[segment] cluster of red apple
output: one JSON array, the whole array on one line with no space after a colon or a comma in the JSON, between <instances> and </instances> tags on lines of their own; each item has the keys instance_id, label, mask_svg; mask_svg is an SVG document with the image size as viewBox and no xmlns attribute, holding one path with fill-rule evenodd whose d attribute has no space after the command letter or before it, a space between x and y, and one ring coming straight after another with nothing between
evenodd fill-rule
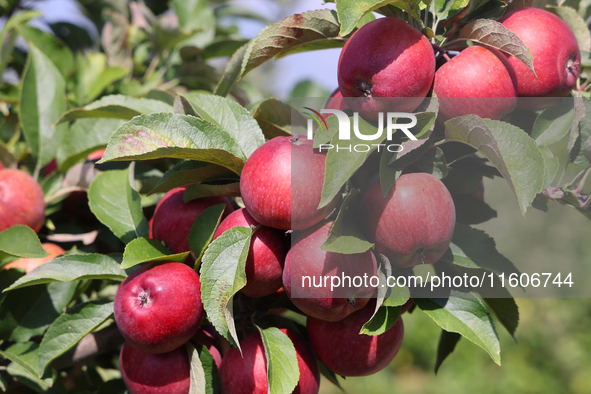
<instances>
[{"instance_id":1,"label":"cluster of red apple","mask_svg":"<svg viewBox=\"0 0 591 394\"><path fill-rule=\"evenodd\" d=\"M545 10L533 8L523 8L508 13L499 20L503 26L518 36L531 52L533 59L535 74L520 60L490 47L475 45L463 50L436 70L436 59L432 46L426 37L407 23L397 18L381 18L364 25L347 41L339 60L338 76L340 93L345 97L366 97L347 102L351 108L369 120L375 120L377 113L390 111L413 112L431 90L439 99L439 123L461 115L473 114L495 120L514 109L517 103L520 108L538 110L553 104L555 100L541 98L564 97L574 88L580 72L581 55L575 35L567 24L557 16ZM527 99L517 102L517 97L537 98L532 100ZM389 98L378 101L371 98Z\"/></svg>"},{"instance_id":2,"label":"cluster of red apple","mask_svg":"<svg viewBox=\"0 0 591 394\"><path fill-rule=\"evenodd\" d=\"M196 218L207 208L217 204L226 205L213 239L234 226L255 228L245 266L247 284L241 291L246 296L254 298L276 294L283 287L288 297L308 318L307 329L310 345L295 332L282 329L294 344L300 370L300 378L296 393L318 393L319 373L314 354L334 372L343 376L360 376L372 374L386 367L398 352L403 338L402 318L382 335L372 336L358 334L375 311L375 302L369 302L376 288L361 288L343 298L327 287L308 289L305 298L292 296L292 280L305 275L338 275L345 269L349 275L377 275L376 259L372 251L356 254L342 254L323 251L321 245L327 240L334 222L327 218L340 201L340 195L324 207L319 209L324 178L326 155L314 153L313 142L302 136L274 138L258 148L246 162L241 175L240 190L245 208L235 210L227 197L204 197L185 203L183 197L186 187L170 190L158 204L151 220L151 235L176 253L189 252L189 233ZM115 299L115 320L126 341L121 353L121 369L124 380L132 393L149 393L148 387L168 385L176 393L189 392L189 360L183 344L202 331L200 324L204 314L200 291L200 277L188 266L179 262L139 268L121 284ZM402 175L385 199L378 183L368 190L361 200L366 234L376 245L377 250L389 256L398 268L437 261L449 245L455 224L455 210L451 196L442 182L430 174L415 173ZM219 350L209 343L219 368L222 393L267 392L265 355L260 334L256 332L240 342L242 354L235 348L228 350L220 363ZM183 380L156 373L161 368L169 369L168 362L184 371ZM299 231L290 250L286 230ZM408 302L403 311L412 305Z\"/></svg>"}]
</instances>

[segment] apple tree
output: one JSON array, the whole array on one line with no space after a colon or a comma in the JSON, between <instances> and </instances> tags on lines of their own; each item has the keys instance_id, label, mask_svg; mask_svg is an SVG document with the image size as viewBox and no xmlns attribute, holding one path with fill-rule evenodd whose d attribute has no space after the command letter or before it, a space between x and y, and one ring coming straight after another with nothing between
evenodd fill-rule
<instances>
[{"instance_id":1,"label":"apple tree","mask_svg":"<svg viewBox=\"0 0 591 394\"><path fill-rule=\"evenodd\" d=\"M504 178L522 214L558 203L591 219L591 198L585 185L591 172L590 35L586 22L591 10L583 1L577 10L561 3L536 9L498 0L443 1L335 0L336 5L269 22L255 11L222 0L122 1L79 1L101 37L96 41L72 24L51 25L52 34L29 23L41 15L18 0L0 2L5 22L1 35L0 152L0 390L9 393L170 393L318 393L320 382L340 386L343 377L372 375L386 367L398 353L405 334L403 320L424 313L440 328L435 372L463 337L501 364L500 328L515 336L520 316L514 296L589 296L584 278L558 268L547 276L502 255L489 235L476 226L498 216L484 198L483 179ZM331 97L294 97L285 102L266 94L268 59L343 47L336 73L339 86ZM247 19L269 24L252 39L242 38L236 21ZM368 278L363 285L343 285L345 277Z\"/></svg>"}]
</instances>

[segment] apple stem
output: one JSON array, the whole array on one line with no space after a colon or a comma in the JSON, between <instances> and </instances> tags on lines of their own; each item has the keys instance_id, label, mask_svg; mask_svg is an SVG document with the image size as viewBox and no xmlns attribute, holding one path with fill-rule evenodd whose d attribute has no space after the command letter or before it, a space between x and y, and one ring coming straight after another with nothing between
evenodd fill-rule
<instances>
[{"instance_id":1,"label":"apple stem","mask_svg":"<svg viewBox=\"0 0 591 394\"><path fill-rule=\"evenodd\" d=\"M443 56L446 61L450 61L450 58L446 52L442 48L437 45L432 43L433 44L431 44L434 50L435 51L439 53L439 55Z\"/></svg>"},{"instance_id":2,"label":"apple stem","mask_svg":"<svg viewBox=\"0 0 591 394\"><path fill-rule=\"evenodd\" d=\"M255 236L253 235L255 234L257 230L259 230L262 226L263 225L259 224L255 226L253 225L251 225L251 229L252 231L251 236Z\"/></svg>"},{"instance_id":3,"label":"apple stem","mask_svg":"<svg viewBox=\"0 0 591 394\"><path fill-rule=\"evenodd\" d=\"M404 3L406 7L406 11L408 15L408 22L412 27L412 12L408 3Z\"/></svg>"}]
</instances>

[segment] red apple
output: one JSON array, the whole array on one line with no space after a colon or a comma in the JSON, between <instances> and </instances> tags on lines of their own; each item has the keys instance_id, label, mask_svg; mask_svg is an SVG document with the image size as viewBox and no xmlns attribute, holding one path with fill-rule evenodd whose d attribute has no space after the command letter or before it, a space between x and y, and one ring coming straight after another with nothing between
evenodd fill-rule
<instances>
[{"instance_id":1,"label":"red apple","mask_svg":"<svg viewBox=\"0 0 591 394\"><path fill-rule=\"evenodd\" d=\"M438 96L440 113L438 120L442 123L451 118L469 114L474 114L484 118L498 120L501 115L512 111L516 105L517 88L514 70L502 54L491 48L486 48L482 46L472 46L464 50L437 70L434 83L434 93Z\"/></svg>"},{"instance_id":2,"label":"red apple","mask_svg":"<svg viewBox=\"0 0 591 394\"><path fill-rule=\"evenodd\" d=\"M27 173L21 170L15 169L2 169L0 172L0 232L1 232L15 225L25 225L31 227L36 233L40 230L44 223L45 219L45 212L44 193L37 181Z\"/></svg>"},{"instance_id":3,"label":"red apple","mask_svg":"<svg viewBox=\"0 0 591 394\"><path fill-rule=\"evenodd\" d=\"M400 316L396 322L388 331L376 336L371 336L359 333L362 327L372 316L375 310L375 301L372 301L367 307L350 315L340 322L329 322L311 317L307 318L307 330L312 347L317 357L329 368L337 374L343 376L365 376L373 374L383 369L391 362L398 352L401 346L404 334L403 322Z\"/></svg>"},{"instance_id":4,"label":"red apple","mask_svg":"<svg viewBox=\"0 0 591 394\"><path fill-rule=\"evenodd\" d=\"M510 55L508 59L516 71L518 86L518 93L520 97L564 97L574 88L580 72L581 55L575 35L567 24L557 16L543 9L531 8L523 8L509 13L499 20L505 27L517 35L532 52L534 67L537 77L520 60ZM540 109L552 104L555 100L535 100L524 102L523 106L533 109Z\"/></svg>"},{"instance_id":5,"label":"red apple","mask_svg":"<svg viewBox=\"0 0 591 394\"><path fill-rule=\"evenodd\" d=\"M298 230L308 228L318 223L332 212L338 201L338 196L325 207L318 210L324 179L326 155L313 152L313 140L309 140L304 136L295 136L291 137L276 137L259 147L248 159L241 174L240 191L245 207L255 220L265 226L287 230Z\"/></svg>"},{"instance_id":6,"label":"red apple","mask_svg":"<svg viewBox=\"0 0 591 394\"><path fill-rule=\"evenodd\" d=\"M284 262L287 251L284 244L285 232L280 230L275 229L268 227L262 226L257 229L252 237L249 251L245 267L247 282L246 286L240 290L246 295L253 298L266 296L275 293L282 285L282 275ZM256 227L260 225L257 221L253 219L246 209L242 208L233 212L224 219L214 234L214 239L218 237L224 232L233 227L238 226L250 228L252 226Z\"/></svg>"},{"instance_id":7,"label":"red apple","mask_svg":"<svg viewBox=\"0 0 591 394\"><path fill-rule=\"evenodd\" d=\"M223 358L220 373L220 394L268 394L268 386L266 358L260 333L257 331L240 342L242 353L236 348L230 349ZM300 377L297 385L293 392L295 394L315 394L319 392L320 376L317 364L309 345L297 334L285 329L279 329L290 338L294 345L298 362Z\"/></svg>"},{"instance_id":8,"label":"red apple","mask_svg":"<svg viewBox=\"0 0 591 394\"><path fill-rule=\"evenodd\" d=\"M54 259L56 257L61 255L65 253L64 249L57 245L52 243L43 243L42 245L43 249L50 255L42 258L21 258L17 260L10 263L3 267L5 269L16 268L20 268L24 269L27 274L32 271L39 266Z\"/></svg>"},{"instance_id":9,"label":"red apple","mask_svg":"<svg viewBox=\"0 0 591 394\"><path fill-rule=\"evenodd\" d=\"M448 190L442 182L431 174L421 173L409 173L401 176L384 199L380 183L374 184L363 196L361 202L361 219L364 230L370 241L375 243L377 251L384 254L390 258L392 265L399 267L409 267L420 264L431 264L436 262L448 248L455 228L455 207L451 196Z\"/></svg>"},{"instance_id":10,"label":"red apple","mask_svg":"<svg viewBox=\"0 0 591 394\"><path fill-rule=\"evenodd\" d=\"M401 19L389 17L377 19L364 25L352 35L345 45L341 53L338 66L338 79L339 89L344 97L360 97L366 99L347 100L347 104L355 111L360 113L362 117L373 121L377 120L379 112L411 112L419 106L432 86L435 70L435 58L433 49L429 41L423 34ZM372 98L387 98L396 98L375 100Z\"/></svg>"},{"instance_id":11,"label":"red apple","mask_svg":"<svg viewBox=\"0 0 591 394\"><path fill-rule=\"evenodd\" d=\"M125 339L140 350L150 353L165 353L177 348L187 342L197 331L204 313L203 305L201 301L200 281L197 273L186 265L181 263L172 262L154 266L148 265L135 271L120 285L115 298L114 315L118 328Z\"/></svg>"},{"instance_id":12,"label":"red apple","mask_svg":"<svg viewBox=\"0 0 591 394\"><path fill-rule=\"evenodd\" d=\"M306 315L329 321L335 321L342 320L348 315L365 306L376 289L365 282L359 287L352 285L345 278L345 286L336 286L344 283L337 283L336 279L329 278L326 287L322 278L329 276L337 277L342 281L343 275L350 277L368 277L375 276L377 272L376 259L371 251L359 254L342 254L324 251L320 247L328 238L333 222L328 222L304 231L297 239L287 255L283 275L283 286L289 298Z\"/></svg>"},{"instance_id":13,"label":"red apple","mask_svg":"<svg viewBox=\"0 0 591 394\"><path fill-rule=\"evenodd\" d=\"M120 359L120 369L123 381L131 394L188 394L190 387L190 363L188 353L185 346L179 347L169 352L158 354L154 354L146 353L125 342L121 348Z\"/></svg>"},{"instance_id":14,"label":"red apple","mask_svg":"<svg viewBox=\"0 0 591 394\"><path fill-rule=\"evenodd\" d=\"M189 251L188 240L190 230L196 218L207 208L219 204L226 204L222 219L234 210L228 198L224 197L205 197L192 200L187 203L184 202L183 195L187 187L178 187L167 192L157 205L154 213L152 226L151 230L154 238L162 242L175 253L181 253Z\"/></svg>"}]
</instances>

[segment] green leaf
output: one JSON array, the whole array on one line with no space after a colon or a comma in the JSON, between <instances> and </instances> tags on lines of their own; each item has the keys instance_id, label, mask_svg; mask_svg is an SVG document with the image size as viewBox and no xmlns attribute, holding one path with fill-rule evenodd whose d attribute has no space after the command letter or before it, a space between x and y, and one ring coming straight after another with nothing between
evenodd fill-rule
<instances>
[{"instance_id":1,"label":"green leaf","mask_svg":"<svg viewBox=\"0 0 591 394\"><path fill-rule=\"evenodd\" d=\"M196 261L195 266L198 267L208 246L211 242L219 224L220 224L223 213L226 207L225 204L218 204L207 208L197 217L191 228L189 235L188 242L190 250L194 252Z\"/></svg>"},{"instance_id":2,"label":"green leaf","mask_svg":"<svg viewBox=\"0 0 591 394\"><path fill-rule=\"evenodd\" d=\"M261 329L257 327L261 336L264 348L267 364L268 394L291 394L299 382L300 373L295 348L290 338L276 327L272 327L265 329Z\"/></svg>"},{"instance_id":3,"label":"green leaf","mask_svg":"<svg viewBox=\"0 0 591 394\"><path fill-rule=\"evenodd\" d=\"M21 225L17 225L0 232L0 258L2 254L19 257L32 258L42 258L48 256L48 253L44 250L38 237L34 231L27 226Z\"/></svg>"},{"instance_id":4,"label":"green leaf","mask_svg":"<svg viewBox=\"0 0 591 394\"><path fill-rule=\"evenodd\" d=\"M358 214L349 207L356 198L359 193L359 189L352 189L347 195L344 200L330 232L329 237L321 247L324 251L347 254L352 254L363 253L372 248L374 244L367 241L358 222Z\"/></svg>"},{"instance_id":5,"label":"green leaf","mask_svg":"<svg viewBox=\"0 0 591 394\"><path fill-rule=\"evenodd\" d=\"M493 218L497 217L497 212L490 207L489 205L477 198L469 194L456 194L452 196L456 210L456 223L468 225L479 224L487 221Z\"/></svg>"},{"instance_id":6,"label":"green leaf","mask_svg":"<svg viewBox=\"0 0 591 394\"><path fill-rule=\"evenodd\" d=\"M533 139L520 129L507 123L486 119L484 120L475 115L467 115L448 120L445 124L445 132L446 140L461 142L481 151L495 166L508 183L517 197L522 215L525 215L526 210L542 187L544 182L544 159Z\"/></svg>"},{"instance_id":7,"label":"green leaf","mask_svg":"<svg viewBox=\"0 0 591 394\"><path fill-rule=\"evenodd\" d=\"M169 250L160 242L154 239L142 238L134 239L126 245L121 266L122 269L126 269L139 264L157 261L168 262L184 262L190 252L174 254Z\"/></svg>"},{"instance_id":8,"label":"green leaf","mask_svg":"<svg viewBox=\"0 0 591 394\"><path fill-rule=\"evenodd\" d=\"M57 318L70 302L77 287L77 282L57 282L45 285L35 286L24 289L17 289L6 294L0 305L0 339L8 339L13 341L22 342L28 341L33 336L41 335L53 321Z\"/></svg>"},{"instance_id":9,"label":"green leaf","mask_svg":"<svg viewBox=\"0 0 591 394\"><path fill-rule=\"evenodd\" d=\"M569 133L573 124L575 112L574 107L574 103L572 99L563 99L557 104L547 108L538 115L534 123L531 136L536 142L538 146L550 145L560 140Z\"/></svg>"},{"instance_id":10,"label":"green leaf","mask_svg":"<svg viewBox=\"0 0 591 394\"><path fill-rule=\"evenodd\" d=\"M123 78L127 75L127 69L123 67L111 67L107 66L107 58L104 53L91 52L83 56L79 56L76 69L76 83L75 94L78 105L83 105L88 103L97 98L104 90L115 82ZM59 113L62 115L65 110Z\"/></svg>"},{"instance_id":11,"label":"green leaf","mask_svg":"<svg viewBox=\"0 0 591 394\"><path fill-rule=\"evenodd\" d=\"M39 345L34 342L23 342L14 344L3 351L0 351L0 356L1 356L17 364L28 371L32 374L37 375L38 373Z\"/></svg>"},{"instance_id":12,"label":"green leaf","mask_svg":"<svg viewBox=\"0 0 591 394\"><path fill-rule=\"evenodd\" d=\"M342 36L348 36L357 26L362 17L371 12L394 2L391 0L375 0L361 1L363 2L352 0L339 0L335 2L339 21L341 25L340 34Z\"/></svg>"},{"instance_id":13,"label":"green leaf","mask_svg":"<svg viewBox=\"0 0 591 394\"><path fill-rule=\"evenodd\" d=\"M92 301L77 305L60 316L54 321L43 338L39 348L39 362L38 369L40 377L52 361L76 345L83 337L96 329L100 326L108 319L112 317L114 309L113 302L105 301Z\"/></svg>"},{"instance_id":14,"label":"green leaf","mask_svg":"<svg viewBox=\"0 0 591 394\"><path fill-rule=\"evenodd\" d=\"M64 386L58 378L57 372L54 370L51 371L51 376L41 380L37 375L37 373L33 374L28 370L13 362L7 366L6 371L9 375L17 379L21 383L39 393L60 393L58 394L66 393Z\"/></svg>"},{"instance_id":15,"label":"green leaf","mask_svg":"<svg viewBox=\"0 0 591 394\"><path fill-rule=\"evenodd\" d=\"M112 133L124 122L120 119L98 118L90 118L86 119L81 119L74 121L69 129L66 133L57 153L57 159L60 171L65 172L79 162L85 160L88 155L93 152L106 146Z\"/></svg>"},{"instance_id":16,"label":"green leaf","mask_svg":"<svg viewBox=\"0 0 591 394\"><path fill-rule=\"evenodd\" d=\"M507 330L511 336L515 339L515 333L519 323L519 311L516 303L508 289L504 287L499 277L495 275L491 276L489 272L481 269L462 268L456 266L460 274L466 274L470 277L475 276L481 277L486 274L486 281L480 287L475 290L482 298L488 306L495 314L500 322Z\"/></svg>"},{"instance_id":17,"label":"green leaf","mask_svg":"<svg viewBox=\"0 0 591 394\"><path fill-rule=\"evenodd\" d=\"M439 298L435 299L419 298L413 299L418 307L435 321L443 330L459 334L482 348L490 355L494 362L500 365L501 361L500 356L500 346L499 339L492 320L481 300L476 297L471 293L461 293L453 290L449 298Z\"/></svg>"},{"instance_id":18,"label":"green leaf","mask_svg":"<svg viewBox=\"0 0 591 394\"><path fill-rule=\"evenodd\" d=\"M450 18L457 14L469 5L469 0L456 0L452 1L442 0L436 0L434 1L436 15L438 19L443 20Z\"/></svg>"},{"instance_id":19,"label":"green leaf","mask_svg":"<svg viewBox=\"0 0 591 394\"><path fill-rule=\"evenodd\" d=\"M240 349L233 316L233 296L246 285L245 264L249 249L252 232L250 228L234 227L224 233L210 244L203 256L201 269L202 299L207 316L218 332L234 346Z\"/></svg>"},{"instance_id":20,"label":"green leaf","mask_svg":"<svg viewBox=\"0 0 591 394\"><path fill-rule=\"evenodd\" d=\"M116 119L129 120L138 115L154 113L174 113L173 106L159 100L144 98L137 98L121 95L107 95L96 101L79 108L73 109L67 112L59 119L58 123L76 120L82 118L111 118Z\"/></svg>"},{"instance_id":21,"label":"green leaf","mask_svg":"<svg viewBox=\"0 0 591 394\"><path fill-rule=\"evenodd\" d=\"M263 29L247 46L240 75L242 77L269 59L306 51L342 47L346 41L338 35L340 27L336 12L326 9L296 14L283 19L278 22Z\"/></svg>"},{"instance_id":22,"label":"green leaf","mask_svg":"<svg viewBox=\"0 0 591 394\"><path fill-rule=\"evenodd\" d=\"M88 192L89 206L94 215L118 237L126 244L136 238L143 237L147 238L149 234L149 224L142 211L140 195L136 190L131 187L129 169L123 170L113 170L104 172L97 176L91 184Z\"/></svg>"},{"instance_id":23,"label":"green leaf","mask_svg":"<svg viewBox=\"0 0 591 394\"><path fill-rule=\"evenodd\" d=\"M461 267L472 268L482 268L507 275L513 273L520 274L520 271L514 266L512 262L497 251L494 239L481 230L464 225L456 224L453 237L450 245L451 255L447 252L442 258L443 261L450 262Z\"/></svg>"},{"instance_id":24,"label":"green leaf","mask_svg":"<svg viewBox=\"0 0 591 394\"><path fill-rule=\"evenodd\" d=\"M577 10L570 7L562 6L563 7L551 6L546 6L547 10L557 15L566 22L566 23L571 29L576 37L579 48L583 51L587 51L591 50L591 34L585 20L578 14Z\"/></svg>"},{"instance_id":25,"label":"green leaf","mask_svg":"<svg viewBox=\"0 0 591 394\"><path fill-rule=\"evenodd\" d=\"M581 112L583 113L578 127L573 127L568 147L569 158L572 163L577 164L585 163L587 161L585 154L584 144L591 136L591 100L587 99L575 98L575 108L577 108L579 103L582 107Z\"/></svg>"},{"instance_id":26,"label":"green leaf","mask_svg":"<svg viewBox=\"0 0 591 394\"><path fill-rule=\"evenodd\" d=\"M160 158L175 158L195 160L216 164L229 169L239 175L246 160L241 147L233 137L218 127L204 120L185 115L163 114L140 115L124 124L115 131L112 135L103 158L99 163L114 160L144 160Z\"/></svg>"},{"instance_id":27,"label":"green leaf","mask_svg":"<svg viewBox=\"0 0 591 394\"><path fill-rule=\"evenodd\" d=\"M261 145L265 142L265 138L258 124L251 114L244 108L234 101L218 96L213 96L208 94L188 93L183 96L191 106L197 115L206 121L211 123L219 127L231 136L234 141L240 146L243 153L242 157L248 157Z\"/></svg>"},{"instance_id":28,"label":"green leaf","mask_svg":"<svg viewBox=\"0 0 591 394\"><path fill-rule=\"evenodd\" d=\"M190 360L191 376L191 382L189 394L215 394L219 392L219 376L216 364L212 355L204 345L200 344L193 340L192 340L187 343L187 348Z\"/></svg>"},{"instance_id":29,"label":"green leaf","mask_svg":"<svg viewBox=\"0 0 591 394\"><path fill-rule=\"evenodd\" d=\"M25 136L31 147L31 152L37 160L37 167L41 168L53 159L67 130L67 125L53 126L60 116L67 108L67 102L65 93L66 85L63 77L52 61L47 58L36 46L30 46L29 55L23 76L20 101L21 105L19 114Z\"/></svg>"},{"instance_id":30,"label":"green leaf","mask_svg":"<svg viewBox=\"0 0 591 394\"><path fill-rule=\"evenodd\" d=\"M401 307L399 306L392 307L392 306L381 305L376 311L370 320L363 325L359 333L362 334L374 336L380 335L384 333L394 326L400 315Z\"/></svg>"},{"instance_id":31,"label":"green leaf","mask_svg":"<svg viewBox=\"0 0 591 394\"><path fill-rule=\"evenodd\" d=\"M349 180L356 170L360 168L368 157L386 137L386 133L376 139L371 141L369 152L357 152L353 149L349 151L343 148L363 144L368 144L370 141L361 140L355 133L351 133L351 139L341 141L337 132L332 137L330 144L335 147L329 150L326 158L325 173L324 181L321 200L319 207L320 209L330 203L341 190L344 184ZM377 128L366 121L360 118L358 122L359 132L366 135L371 135L376 133Z\"/></svg>"},{"instance_id":32,"label":"green leaf","mask_svg":"<svg viewBox=\"0 0 591 394\"><path fill-rule=\"evenodd\" d=\"M151 190L149 194L166 192L174 188L203 182L220 181L235 181L239 180L238 176L233 172L223 167L204 162L194 161L183 161L166 172L155 187Z\"/></svg>"},{"instance_id":33,"label":"green leaf","mask_svg":"<svg viewBox=\"0 0 591 394\"><path fill-rule=\"evenodd\" d=\"M16 27L16 29L21 36L29 43L33 45L41 51L52 61L63 77L67 79L70 73L74 68L74 56L71 50L55 36L28 25L22 24Z\"/></svg>"},{"instance_id":34,"label":"green leaf","mask_svg":"<svg viewBox=\"0 0 591 394\"><path fill-rule=\"evenodd\" d=\"M240 186L239 182L233 182L219 185L217 184L196 184L189 186L183 196L186 203L194 199L203 197L220 196L227 196L240 197Z\"/></svg>"},{"instance_id":35,"label":"green leaf","mask_svg":"<svg viewBox=\"0 0 591 394\"><path fill-rule=\"evenodd\" d=\"M505 27L500 22L490 19L478 19L467 24L460 32L460 37L484 44L500 50L514 56L521 61L535 74L534 68L533 57L530 51L520 38L514 33Z\"/></svg>"},{"instance_id":36,"label":"green leaf","mask_svg":"<svg viewBox=\"0 0 591 394\"><path fill-rule=\"evenodd\" d=\"M123 280L126 276L125 272L120 268L118 262L106 255L98 254L67 254L56 258L40 266L25 276L18 280L4 291L10 291L29 286L54 282L66 282L90 279L104 279Z\"/></svg>"},{"instance_id":37,"label":"green leaf","mask_svg":"<svg viewBox=\"0 0 591 394\"><path fill-rule=\"evenodd\" d=\"M287 136L301 134L305 134L305 129L306 121L300 113L296 111L289 105L285 104L277 99L273 98L269 98L256 105L252 111L253 116L261 128L264 135L268 140L278 136Z\"/></svg>"},{"instance_id":38,"label":"green leaf","mask_svg":"<svg viewBox=\"0 0 591 394\"><path fill-rule=\"evenodd\" d=\"M39 345L34 342L15 343L4 351L0 351L0 355L14 362L8 366L7 371L11 376L16 378L22 383L32 388L37 391L44 392L49 390L53 393L66 393L57 378L57 374L53 370L49 371L41 377L38 377L39 351Z\"/></svg>"},{"instance_id":39,"label":"green leaf","mask_svg":"<svg viewBox=\"0 0 591 394\"><path fill-rule=\"evenodd\" d=\"M453 332L449 332L442 330L439 342L437 351L437 355L435 367L435 373L437 373L443 362L453 351L461 338L460 334Z\"/></svg>"},{"instance_id":40,"label":"green leaf","mask_svg":"<svg viewBox=\"0 0 591 394\"><path fill-rule=\"evenodd\" d=\"M242 68L242 63L249 45L249 42L240 47L232 56L225 67L224 72L217 85L213 94L224 97L228 95L234 85L240 77Z\"/></svg>"},{"instance_id":41,"label":"green leaf","mask_svg":"<svg viewBox=\"0 0 591 394\"><path fill-rule=\"evenodd\" d=\"M484 298L484 300L491 310L494 311L499 321L507 330L515 339L515 333L519 323L519 313L517 304L513 298ZM497 283L494 285L501 285L500 280L496 277Z\"/></svg>"},{"instance_id":42,"label":"green leaf","mask_svg":"<svg viewBox=\"0 0 591 394\"><path fill-rule=\"evenodd\" d=\"M544 189L552 185L552 184L560 166L560 163L558 158L554 156L554 155L548 147L544 146L540 146L540 150L542 154L544 159L545 179L544 183L543 188Z\"/></svg>"},{"instance_id":43,"label":"green leaf","mask_svg":"<svg viewBox=\"0 0 591 394\"><path fill-rule=\"evenodd\" d=\"M318 149L321 145L330 143L331 139L333 139L339 129L339 122L337 116L329 116L326 121L328 128L322 127L316 130L316 132L314 135L314 149ZM353 121L353 117L349 117L349 125Z\"/></svg>"}]
</instances>

